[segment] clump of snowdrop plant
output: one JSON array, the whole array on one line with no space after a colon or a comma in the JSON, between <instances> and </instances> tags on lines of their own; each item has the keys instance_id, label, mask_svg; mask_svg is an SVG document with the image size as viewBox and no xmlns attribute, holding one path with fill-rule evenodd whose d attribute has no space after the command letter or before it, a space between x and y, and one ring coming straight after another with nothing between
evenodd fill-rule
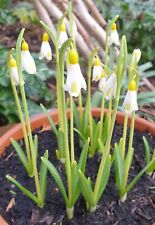
<instances>
[{"instance_id":1,"label":"clump of snowdrop plant","mask_svg":"<svg viewBox=\"0 0 155 225\"><path fill-rule=\"evenodd\" d=\"M116 184L121 202L126 200L127 194L137 181L152 164L154 157L147 164L129 184L128 182L129 172L132 162L134 150L132 145L133 141L135 113L138 109L137 101L138 81L138 64L141 53L139 49L135 49L128 63L127 59L128 51L125 36L119 41L116 25L117 16L111 20L107 26L105 56L103 62L98 55L98 49L94 49L91 53L88 61L87 78L87 83L82 73L79 62L79 56L75 41L75 23L71 3L69 0L69 8L68 17L70 21L70 37L68 38L64 21L65 14L58 23L58 32L55 37L49 28L45 23L41 22L46 31L43 35L43 39L40 52L40 59L52 60L52 52L49 43L49 38L51 38L55 49L57 98L57 106L59 114L59 119L58 126L55 125L44 105L40 105L47 116L52 129L56 136L58 143L58 147L56 150L57 159L61 161L62 165L65 169L67 182L64 185L61 177L54 165L48 159L48 150L46 150L41 162L40 171L38 171L37 163L38 149L38 141L37 136L33 137L31 130L28 108L25 95L25 91L22 70L26 70L30 74L35 74L36 70L35 63L29 51L28 45L23 38L24 32L24 28L19 35L16 46L16 60L13 56L13 50L10 51L9 58L9 63L10 79L23 131L24 140L26 151L24 151L18 143L12 139L12 143L21 161L29 176L34 178L36 189L36 194L32 193L12 177L7 174L7 178L29 197L38 204L38 206L43 207L46 197L47 177L47 170L52 175L59 188L66 205L67 215L70 220L73 216L74 212L74 206L81 193L85 200L87 209L91 212L95 211L99 201L105 189L109 179L112 162L114 162ZM120 96L122 80L126 71L128 75L128 89L123 103L124 117L123 133L119 142L114 144L114 152L111 152L111 143ZM102 94L101 109L97 123L94 119L91 110L91 81L98 82L98 87ZM85 169L88 157L95 157L98 152L101 156L101 158L97 174L94 176L96 181L92 182L90 177L86 177L85 173ZM78 133L81 145L80 156L77 160L74 152L74 132ZM119 45L120 42L120 50L116 61L110 61L111 49ZM66 113L67 105L65 95L69 96L70 113L69 124ZM126 142L127 131L127 127L129 116L131 119L128 147ZM87 95L86 102L84 107L82 99L82 89ZM108 112L104 115L104 108L106 101L108 104ZM17 89L19 89L21 94L21 102L18 95ZM73 100L78 98L78 108ZM67 77L65 77L65 68L67 72ZM24 119L23 110L26 117Z\"/></svg>"}]
</instances>

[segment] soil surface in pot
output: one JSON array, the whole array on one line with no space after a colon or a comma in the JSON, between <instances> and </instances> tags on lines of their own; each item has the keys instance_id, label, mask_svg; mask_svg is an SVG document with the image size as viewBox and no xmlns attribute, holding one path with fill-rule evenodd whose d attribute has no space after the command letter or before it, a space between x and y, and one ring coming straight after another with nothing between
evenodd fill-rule
<instances>
[{"instance_id":1,"label":"soil surface in pot","mask_svg":"<svg viewBox=\"0 0 155 225\"><path fill-rule=\"evenodd\" d=\"M151 177L144 175L129 193L126 202L122 204L119 203L118 198L118 194L115 185L113 167L112 167L110 179L98 205L96 212L92 213L87 212L85 202L81 196L75 206L74 218L69 221L66 216L65 205L57 186L49 174L48 179L48 187L46 201L44 208L40 209L29 199L12 184L6 180L5 175L9 174L16 178L19 182L30 190L35 192L34 184L34 180L28 177L21 165L15 152L12 146L10 146L0 159L0 214L7 220L9 224L20 225L60 225L58 224L67 225L135 225L153 225L155 222L155 189L150 189L150 187L155 186L155 180ZM34 133L37 133L39 138L39 155L42 155L47 148L49 151L49 157L60 173L63 180L66 181L63 165L56 159L55 152L57 145L56 137L54 135L51 131L45 131L39 130ZM135 151L133 163L130 172L130 179L133 179L135 175L139 172L144 165L144 149L142 140L142 136L145 135L148 139L151 145L155 147L155 138L148 134L144 133L140 133L136 131L134 137L134 145ZM95 157L87 160L86 174L94 180L95 176L100 160L100 155L95 155ZM117 142L122 134L122 127L118 124L115 128L113 137L112 146ZM78 158L80 150L78 137L75 135L75 144L76 158ZM19 142L23 145L22 141Z\"/></svg>"}]
</instances>

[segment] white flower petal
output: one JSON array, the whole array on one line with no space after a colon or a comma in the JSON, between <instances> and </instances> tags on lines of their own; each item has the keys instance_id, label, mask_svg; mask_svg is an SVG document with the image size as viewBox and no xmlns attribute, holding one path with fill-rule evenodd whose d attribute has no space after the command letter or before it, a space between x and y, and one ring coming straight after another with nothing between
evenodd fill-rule
<instances>
[{"instance_id":1,"label":"white flower petal","mask_svg":"<svg viewBox=\"0 0 155 225\"><path fill-rule=\"evenodd\" d=\"M10 70L10 74L16 86L19 85L19 77L17 67L12 67Z\"/></svg>"},{"instance_id":2,"label":"white flower petal","mask_svg":"<svg viewBox=\"0 0 155 225\"><path fill-rule=\"evenodd\" d=\"M52 58L52 51L48 41L43 41L41 45L40 54L40 55L39 59L43 59L44 57L48 60L51 60Z\"/></svg>"},{"instance_id":3,"label":"white flower petal","mask_svg":"<svg viewBox=\"0 0 155 225\"><path fill-rule=\"evenodd\" d=\"M60 33L58 39L58 46L60 49L63 44L68 38L66 31L60 31Z\"/></svg>"},{"instance_id":4,"label":"white flower petal","mask_svg":"<svg viewBox=\"0 0 155 225\"><path fill-rule=\"evenodd\" d=\"M21 54L22 63L22 67L27 73L32 74L36 73L36 68L34 60L29 51L29 50L25 51L22 51Z\"/></svg>"},{"instance_id":5,"label":"white flower petal","mask_svg":"<svg viewBox=\"0 0 155 225\"><path fill-rule=\"evenodd\" d=\"M106 82L105 88L104 88L103 92L105 96L105 99L108 100L109 100L113 97L115 97L117 85L117 79L115 74L113 73L108 79Z\"/></svg>"},{"instance_id":6,"label":"white flower petal","mask_svg":"<svg viewBox=\"0 0 155 225\"><path fill-rule=\"evenodd\" d=\"M101 77L102 72L103 70L102 66L98 65L100 66L94 66L93 68L92 81L98 81Z\"/></svg>"},{"instance_id":7,"label":"white flower petal","mask_svg":"<svg viewBox=\"0 0 155 225\"><path fill-rule=\"evenodd\" d=\"M101 78L99 82L99 90L103 92L103 91L105 87L106 80L105 77L103 78Z\"/></svg>"},{"instance_id":8,"label":"white flower petal","mask_svg":"<svg viewBox=\"0 0 155 225\"><path fill-rule=\"evenodd\" d=\"M66 84L64 86L65 91L68 91L70 95L74 96L75 97L79 96L81 89L82 88L86 90L86 83L81 72L81 70L79 64L68 64L67 67L67 75Z\"/></svg>"},{"instance_id":9,"label":"white flower petal","mask_svg":"<svg viewBox=\"0 0 155 225\"><path fill-rule=\"evenodd\" d=\"M123 103L123 107L124 107L126 112L129 113L133 113L131 112L136 111L138 110L137 99L137 91L132 91L128 90Z\"/></svg>"},{"instance_id":10,"label":"white flower petal","mask_svg":"<svg viewBox=\"0 0 155 225\"><path fill-rule=\"evenodd\" d=\"M119 36L117 30L113 30L110 32L109 41L109 45L115 44L113 45L119 46L120 42L119 41Z\"/></svg>"},{"instance_id":11,"label":"white flower petal","mask_svg":"<svg viewBox=\"0 0 155 225\"><path fill-rule=\"evenodd\" d=\"M140 49L135 49L134 52L136 56L136 59L137 63L138 63L141 57L141 53Z\"/></svg>"}]
</instances>

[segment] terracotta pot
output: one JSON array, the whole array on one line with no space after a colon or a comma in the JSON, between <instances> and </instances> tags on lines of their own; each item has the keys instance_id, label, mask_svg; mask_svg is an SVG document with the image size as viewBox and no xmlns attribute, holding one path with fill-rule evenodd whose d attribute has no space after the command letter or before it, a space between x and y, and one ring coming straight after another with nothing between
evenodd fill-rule
<instances>
[{"instance_id":1,"label":"terracotta pot","mask_svg":"<svg viewBox=\"0 0 155 225\"><path fill-rule=\"evenodd\" d=\"M21 124L18 124L12 128L8 131L2 136L0 138L0 156L2 155L5 149L9 144L10 146L10 138L13 138L17 140L23 138L22 128ZM136 117L135 122L135 129L140 131L143 132L148 132L155 136L155 123L152 123L148 121L138 117ZM31 118L31 127L32 131L38 128L44 127L48 129L49 127L48 119L47 118L45 114L41 113ZM122 112L117 112L116 121L117 123L122 124L124 123L124 113ZM53 119L53 120L56 124L58 121L58 110L55 109L50 111L50 114ZM100 108L92 108L92 115L97 118L98 117L100 116L100 112L101 112ZM8 224L0 215L0 225L8 225ZM67 113L67 117L69 117L70 110L68 108ZM105 115L107 112L107 110L105 110ZM130 124L130 118L129 120L129 126Z\"/></svg>"}]
</instances>

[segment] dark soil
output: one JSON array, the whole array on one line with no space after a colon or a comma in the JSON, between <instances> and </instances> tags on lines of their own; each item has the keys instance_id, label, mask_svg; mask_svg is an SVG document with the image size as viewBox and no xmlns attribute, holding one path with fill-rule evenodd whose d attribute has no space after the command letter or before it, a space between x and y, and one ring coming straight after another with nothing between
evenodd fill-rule
<instances>
[{"instance_id":1,"label":"dark soil","mask_svg":"<svg viewBox=\"0 0 155 225\"><path fill-rule=\"evenodd\" d=\"M17 178L18 181L32 191L35 191L34 186L34 181L28 177L21 165L15 152L11 146L6 151L2 158L0 158L0 213L10 224L19 225L59 225L61 221L63 225L131 225L153 225L155 222L155 189L150 189L150 187L155 186L155 181L151 177L144 175L130 192L125 203L120 204L118 200L118 194L115 186L113 168L112 169L111 176L105 191L102 196L97 209L95 213L91 213L87 212L83 198L81 196L75 206L74 218L70 221L67 219L66 214L65 205L57 186L50 176L48 178L48 187L45 207L42 209L39 208L13 185L6 180L5 175L9 174ZM54 134L50 131L38 131L39 143L39 154L43 156L44 150L49 149L50 159L57 168L65 181L64 169L60 162L55 158L55 150L57 147L57 143ZM155 138L150 135L150 134L135 132L134 139L134 146L135 150L134 159L130 173L130 179L132 179L144 165L144 154L142 136L145 135L148 139L151 145L155 147ZM94 181L95 175L95 171L97 171L100 159L100 155L95 155L93 159L88 159L87 164L86 172ZM114 133L112 147L115 142L117 142L122 133L122 126L117 126ZM16 204L6 212L7 207L9 203L14 198ZM76 155L79 155L80 147L79 148L78 137L75 144L76 150Z\"/></svg>"}]
</instances>

